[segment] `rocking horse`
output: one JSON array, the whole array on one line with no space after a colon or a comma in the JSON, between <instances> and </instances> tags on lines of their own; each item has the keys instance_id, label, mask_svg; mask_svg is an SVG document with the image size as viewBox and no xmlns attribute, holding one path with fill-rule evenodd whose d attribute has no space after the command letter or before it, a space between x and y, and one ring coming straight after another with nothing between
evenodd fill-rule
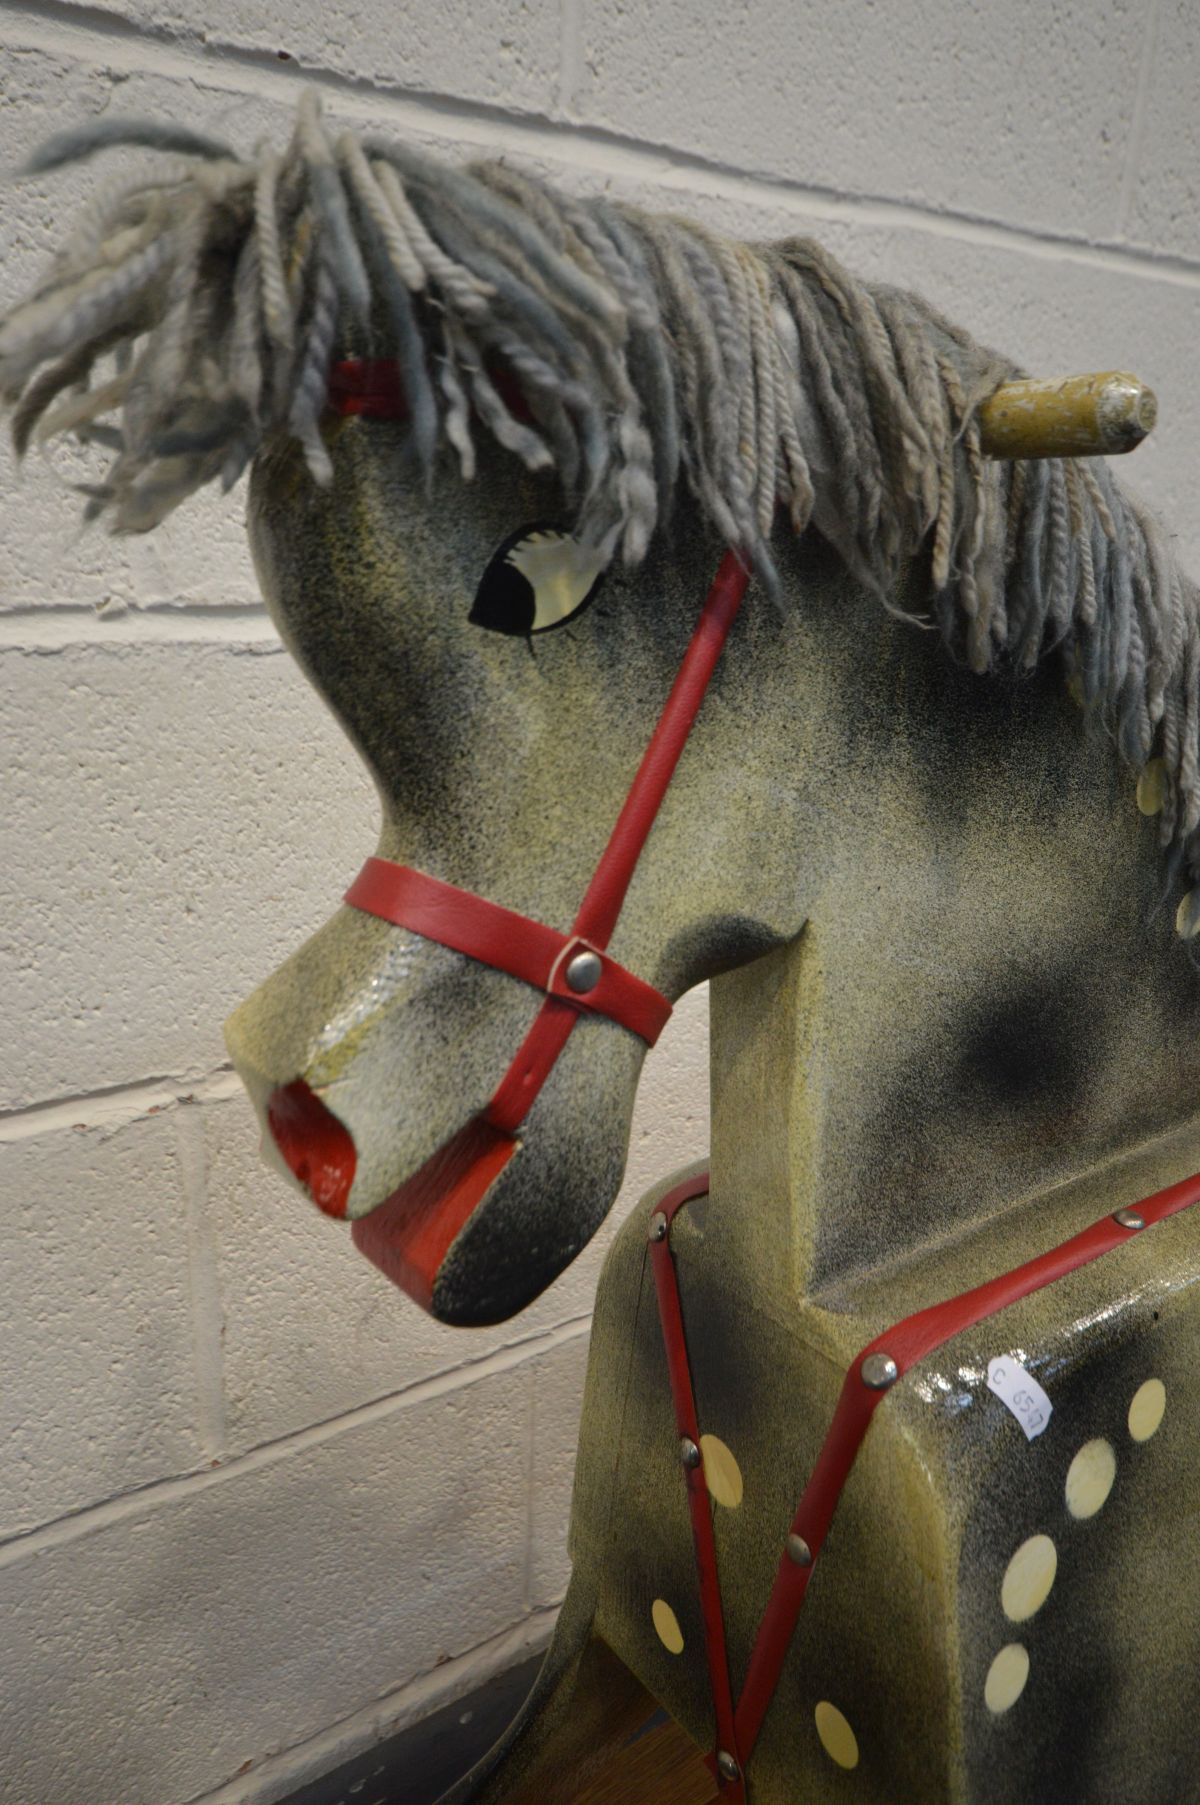
<instances>
[{"instance_id":1,"label":"rocking horse","mask_svg":"<svg viewBox=\"0 0 1200 1805\"><path fill-rule=\"evenodd\" d=\"M502 164L456 171L396 142L332 138L307 98L289 148L250 157L175 127L106 119L44 145L32 169L140 143L156 160L82 224L36 293L0 322L0 377L19 445L72 432L112 453L85 504L119 531L147 531L201 484L250 476L250 540L278 630L366 759L382 798L381 838L336 915L231 1016L226 1038L276 1159L391 1280L448 1323L510 1317L553 1281L597 1229L617 1192L640 1061L684 990L712 979L713 1134L708 1166L663 1182L622 1227L597 1296L572 1519L573 1579L541 1677L519 1720L454 1801L563 1797L571 1726L618 1659L707 1750L715 1787L730 1800L1119 1801L1195 1799L1200 1593L1194 1398L1200 1264L1200 986L1190 952L1200 904L1200 599L1155 522L1093 454L1130 448L1151 424L1152 398L1129 378L1037 386L911 294L858 282L808 239L748 247L681 220L560 194Z\"/></svg>"}]
</instances>

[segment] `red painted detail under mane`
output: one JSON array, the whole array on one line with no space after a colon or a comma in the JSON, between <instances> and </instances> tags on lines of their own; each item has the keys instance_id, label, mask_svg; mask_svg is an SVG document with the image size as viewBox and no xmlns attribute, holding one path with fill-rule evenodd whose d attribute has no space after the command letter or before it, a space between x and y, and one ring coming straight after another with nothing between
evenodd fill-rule
<instances>
[{"instance_id":1,"label":"red painted detail under mane","mask_svg":"<svg viewBox=\"0 0 1200 1805\"><path fill-rule=\"evenodd\" d=\"M395 360L346 359L335 363L330 372L328 388L329 406L344 416L356 415L384 419L406 419L409 411L403 383Z\"/></svg>"},{"instance_id":2,"label":"red painted detail under mane","mask_svg":"<svg viewBox=\"0 0 1200 1805\"><path fill-rule=\"evenodd\" d=\"M397 360L350 358L336 361L331 368L328 385L328 406L341 415L396 420L408 419L409 409L403 380ZM532 416L523 391L511 372L504 366L488 367L488 377L513 417L525 424L531 423Z\"/></svg>"}]
</instances>

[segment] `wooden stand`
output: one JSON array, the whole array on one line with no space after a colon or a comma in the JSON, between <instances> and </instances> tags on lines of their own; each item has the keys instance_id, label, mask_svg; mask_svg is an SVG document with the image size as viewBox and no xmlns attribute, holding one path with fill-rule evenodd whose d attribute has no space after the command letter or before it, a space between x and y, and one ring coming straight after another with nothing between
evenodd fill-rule
<instances>
[{"instance_id":1,"label":"wooden stand","mask_svg":"<svg viewBox=\"0 0 1200 1805\"><path fill-rule=\"evenodd\" d=\"M517 1790L504 1793L505 1805L633 1805L713 1805L720 1795L693 1739L675 1723L605 1644L596 1639L585 1652L576 1678L563 1684L572 1688L571 1716L524 1776Z\"/></svg>"}]
</instances>

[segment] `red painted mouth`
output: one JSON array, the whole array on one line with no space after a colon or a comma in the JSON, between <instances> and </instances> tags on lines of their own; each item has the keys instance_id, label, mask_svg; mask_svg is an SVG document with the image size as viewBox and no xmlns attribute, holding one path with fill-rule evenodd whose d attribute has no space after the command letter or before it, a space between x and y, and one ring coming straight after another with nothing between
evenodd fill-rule
<instances>
[{"instance_id":1,"label":"red painted mouth","mask_svg":"<svg viewBox=\"0 0 1200 1805\"><path fill-rule=\"evenodd\" d=\"M301 1078L273 1091L266 1108L269 1130L290 1171L318 1207L331 1216L343 1218L356 1169L356 1150L350 1132Z\"/></svg>"},{"instance_id":2,"label":"red painted mouth","mask_svg":"<svg viewBox=\"0 0 1200 1805\"><path fill-rule=\"evenodd\" d=\"M427 1311L432 1309L432 1295L439 1269L453 1241L520 1146L517 1139L477 1116L442 1146L379 1206L352 1224L352 1238L358 1250ZM266 1108L270 1132L290 1171L318 1207L333 1217L344 1217L358 1159L350 1131L301 1078L274 1090Z\"/></svg>"},{"instance_id":3,"label":"red painted mouth","mask_svg":"<svg viewBox=\"0 0 1200 1805\"><path fill-rule=\"evenodd\" d=\"M373 1211L352 1223L351 1235L357 1249L427 1311L431 1311L433 1288L448 1250L479 1203L518 1150L518 1140L477 1116L447 1142L414 1174Z\"/></svg>"}]
</instances>

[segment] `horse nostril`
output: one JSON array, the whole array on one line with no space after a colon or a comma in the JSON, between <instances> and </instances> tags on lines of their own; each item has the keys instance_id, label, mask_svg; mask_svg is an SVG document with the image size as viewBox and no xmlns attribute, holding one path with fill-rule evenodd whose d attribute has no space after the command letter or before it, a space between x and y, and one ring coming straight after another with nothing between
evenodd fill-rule
<instances>
[{"instance_id":1,"label":"horse nostril","mask_svg":"<svg viewBox=\"0 0 1200 1805\"><path fill-rule=\"evenodd\" d=\"M319 1208L331 1216L344 1217L356 1166L356 1151L350 1132L301 1078L274 1090L266 1105L269 1130L289 1170Z\"/></svg>"}]
</instances>

